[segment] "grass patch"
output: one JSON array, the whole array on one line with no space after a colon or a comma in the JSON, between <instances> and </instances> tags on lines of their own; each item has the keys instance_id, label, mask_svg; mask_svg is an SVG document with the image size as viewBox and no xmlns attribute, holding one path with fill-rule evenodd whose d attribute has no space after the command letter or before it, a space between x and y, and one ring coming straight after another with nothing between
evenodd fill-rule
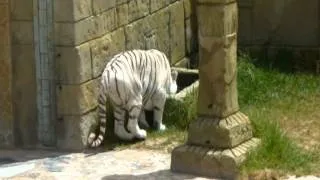
<instances>
[{"instance_id":1,"label":"grass patch","mask_svg":"<svg viewBox=\"0 0 320 180\"><path fill-rule=\"evenodd\" d=\"M167 127L166 131L161 133L152 129L147 130L148 133L146 141L138 142L125 142L120 140L115 136L114 132L113 109L110 103L107 104L107 110L108 108L107 117L107 126L104 145L104 149L121 149L130 147L139 148L155 149L160 150L164 150L168 152L173 148L173 144L177 145L183 143L186 139L187 132L186 131L190 122L196 118L197 99L198 93L198 89L195 89L188 94L180 101L175 100L170 98L166 101L164 114L163 115L163 122ZM159 138L163 138L159 142ZM97 128L97 133L100 128Z\"/></svg>"},{"instance_id":2,"label":"grass patch","mask_svg":"<svg viewBox=\"0 0 320 180\"><path fill-rule=\"evenodd\" d=\"M191 121L195 119L196 118L197 108L198 89L195 89L188 94L181 100L183 101L172 100L174 99L168 99L166 102L164 115L163 120L164 118L164 122L169 128L173 128L177 130L186 130Z\"/></svg>"},{"instance_id":3,"label":"grass patch","mask_svg":"<svg viewBox=\"0 0 320 180\"><path fill-rule=\"evenodd\" d=\"M320 78L313 75L285 73L275 70L263 68L255 66L255 60L246 55L241 54L238 58L238 80L239 102L242 112L248 115L254 127L254 136L260 138L262 142L261 146L255 151L250 154L245 164L241 167L243 172L250 172L267 168L287 173L301 174L320 173L320 150L317 151L317 145L320 145L320 121ZM166 104L166 109L164 113L164 122L169 129L164 133L159 133L155 131L149 130L147 140L142 142L127 144L118 143L116 148L126 148L130 147L157 150L164 150L169 152L177 145L185 142L187 134L186 130L191 121L196 119L198 89L196 89L180 102L168 100Z\"/></svg>"},{"instance_id":4,"label":"grass patch","mask_svg":"<svg viewBox=\"0 0 320 180\"><path fill-rule=\"evenodd\" d=\"M316 112L320 107L316 105L319 100L320 78L315 76L302 74L286 74L273 70L266 70L255 67L252 59L245 55L240 55L238 65L238 78L239 100L241 110L249 116L254 128L254 135L262 139L262 145L254 152L250 154L247 161L242 168L245 171L252 171L267 168L288 172L301 174L310 173L316 171L316 167L320 165L320 153L314 149L309 151L305 150L289 137L294 132L284 131L297 124L302 123L310 120L310 112Z\"/></svg>"},{"instance_id":5,"label":"grass patch","mask_svg":"<svg viewBox=\"0 0 320 180\"><path fill-rule=\"evenodd\" d=\"M288 172L297 174L308 174L314 172L315 163L319 163L319 158L317 153L313 152L309 152L305 150L300 147L282 131L278 123L267 118L261 117L260 115L254 116L251 114L250 118L256 129L255 136L261 138L262 142L261 146L255 151L250 154L248 158L246 163L243 165L242 170L250 172L267 168L268 169L274 169L280 171Z\"/></svg>"}]
</instances>

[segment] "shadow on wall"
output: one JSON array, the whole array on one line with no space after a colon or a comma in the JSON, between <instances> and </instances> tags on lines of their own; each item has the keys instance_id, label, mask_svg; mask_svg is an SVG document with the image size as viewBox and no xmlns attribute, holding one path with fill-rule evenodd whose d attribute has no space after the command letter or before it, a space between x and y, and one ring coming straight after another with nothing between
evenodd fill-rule
<instances>
[{"instance_id":1,"label":"shadow on wall","mask_svg":"<svg viewBox=\"0 0 320 180\"><path fill-rule=\"evenodd\" d=\"M316 59L319 59L319 52L312 50L304 50L300 51L296 49L288 48L274 49L266 47L259 48L247 50L244 48L238 51L238 56L245 54L251 56L250 61L256 66L263 69L268 70L275 70L284 73L292 74L293 73L300 73L311 74L316 73Z\"/></svg>"},{"instance_id":2,"label":"shadow on wall","mask_svg":"<svg viewBox=\"0 0 320 180\"><path fill-rule=\"evenodd\" d=\"M190 1L191 5L191 11L193 15L191 15L190 20L191 31L189 36L191 37L190 44L190 50L188 50L188 47L186 47L187 51L185 52L187 52L186 56L190 58L190 68L193 69L197 69L198 67L199 62L198 55L198 28L197 17L196 4L196 0L192 0Z\"/></svg>"},{"instance_id":3,"label":"shadow on wall","mask_svg":"<svg viewBox=\"0 0 320 180\"><path fill-rule=\"evenodd\" d=\"M318 49L319 45L319 21L320 15L319 2L315 0L304 1L292 0L253 0L249 1L245 0L239 0L239 45L245 49L250 50L250 55L254 58L256 58L255 64L261 68L274 69L286 73L293 73L297 72L310 73L316 72L316 62L319 58L319 53ZM246 48L250 46L252 48Z\"/></svg>"}]
</instances>

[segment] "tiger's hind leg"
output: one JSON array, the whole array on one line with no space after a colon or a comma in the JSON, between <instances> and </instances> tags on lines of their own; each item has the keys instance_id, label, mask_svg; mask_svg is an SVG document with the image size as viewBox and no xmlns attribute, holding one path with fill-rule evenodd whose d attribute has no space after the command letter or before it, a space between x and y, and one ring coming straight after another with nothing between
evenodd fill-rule
<instances>
[{"instance_id":1,"label":"tiger's hind leg","mask_svg":"<svg viewBox=\"0 0 320 180\"><path fill-rule=\"evenodd\" d=\"M142 109L142 98L140 95L137 99L137 97L131 100L129 104L128 105L128 111L129 117L127 126L129 131L137 138L140 139L145 139L147 135L146 131L142 129L141 130L138 123L138 119L141 113Z\"/></svg>"},{"instance_id":2,"label":"tiger's hind leg","mask_svg":"<svg viewBox=\"0 0 320 180\"><path fill-rule=\"evenodd\" d=\"M138 124L140 124L138 125L144 129L148 129L149 128L149 124L146 119L146 112L143 110L141 110L141 111Z\"/></svg>"},{"instance_id":3,"label":"tiger's hind leg","mask_svg":"<svg viewBox=\"0 0 320 180\"><path fill-rule=\"evenodd\" d=\"M152 98L153 108L154 115L153 120L154 125L156 129L160 131L164 131L166 128L166 126L162 123L163 117L163 113L166 100L166 92L163 90L158 90L153 96Z\"/></svg>"},{"instance_id":4,"label":"tiger's hind leg","mask_svg":"<svg viewBox=\"0 0 320 180\"><path fill-rule=\"evenodd\" d=\"M132 140L134 137L135 136L126 129L125 128L125 120L126 110L120 107L114 106L114 112L113 110L114 116L114 132L120 139L125 140Z\"/></svg>"}]
</instances>

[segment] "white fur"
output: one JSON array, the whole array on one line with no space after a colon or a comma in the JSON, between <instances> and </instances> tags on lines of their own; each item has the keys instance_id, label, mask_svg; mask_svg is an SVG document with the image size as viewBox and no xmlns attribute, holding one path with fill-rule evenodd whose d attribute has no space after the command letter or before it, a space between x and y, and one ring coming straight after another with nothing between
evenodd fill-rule
<instances>
[{"instance_id":1,"label":"white fur","mask_svg":"<svg viewBox=\"0 0 320 180\"><path fill-rule=\"evenodd\" d=\"M170 64L165 54L157 50L134 50L132 51L124 52L117 55L107 64L101 78L101 81L103 89L100 93L99 103L103 103L99 105L100 113L100 121L107 121L103 113L106 111L104 107L105 99L104 94L108 96L114 107L114 115L115 119L114 128L114 133L121 139L126 140L130 140L134 138L145 139L147 135L146 131L140 128L138 122L148 127L148 124L145 119L144 110L153 110L154 114L153 122L158 131L163 131L167 128L162 122L164 106L168 94L172 95L177 92L177 85L176 81L177 75L177 71L171 71ZM127 111L129 117L126 130L125 126L125 115ZM88 142L92 143L95 136L95 134L89 136ZM101 140L93 142L95 147L99 145L103 139ZM100 128L101 130L99 136L102 137L106 129Z\"/></svg>"},{"instance_id":2,"label":"white fur","mask_svg":"<svg viewBox=\"0 0 320 180\"><path fill-rule=\"evenodd\" d=\"M175 80L174 82L170 84L169 91L170 94L175 94L176 93L178 88L177 89L177 84Z\"/></svg>"}]
</instances>

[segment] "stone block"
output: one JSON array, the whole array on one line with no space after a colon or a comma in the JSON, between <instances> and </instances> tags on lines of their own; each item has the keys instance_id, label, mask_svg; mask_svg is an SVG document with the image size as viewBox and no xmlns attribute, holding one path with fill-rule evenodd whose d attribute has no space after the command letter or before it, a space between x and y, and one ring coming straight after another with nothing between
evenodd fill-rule
<instances>
[{"instance_id":1,"label":"stone block","mask_svg":"<svg viewBox=\"0 0 320 180\"><path fill-rule=\"evenodd\" d=\"M167 0L150 0L150 13L152 13L160 9L165 7L166 6L171 2Z\"/></svg>"},{"instance_id":2,"label":"stone block","mask_svg":"<svg viewBox=\"0 0 320 180\"><path fill-rule=\"evenodd\" d=\"M129 8L129 22L132 22L143 17L147 16L149 13L149 9L150 1L148 0L131 0L128 2Z\"/></svg>"},{"instance_id":3,"label":"stone block","mask_svg":"<svg viewBox=\"0 0 320 180\"><path fill-rule=\"evenodd\" d=\"M55 23L54 25L54 29L55 37L54 35L55 41L55 45L62 45L66 46L71 45L75 45L75 25L77 24L71 23ZM93 21L92 19L90 22Z\"/></svg>"},{"instance_id":4,"label":"stone block","mask_svg":"<svg viewBox=\"0 0 320 180\"><path fill-rule=\"evenodd\" d=\"M135 49L145 49L145 35L146 33L151 31L151 28L147 19L148 18L144 18L129 24L125 26L125 30L126 46L126 50Z\"/></svg>"},{"instance_id":5,"label":"stone block","mask_svg":"<svg viewBox=\"0 0 320 180\"><path fill-rule=\"evenodd\" d=\"M171 2L169 3L173 3L180 0L168 0Z\"/></svg>"},{"instance_id":6,"label":"stone block","mask_svg":"<svg viewBox=\"0 0 320 180\"><path fill-rule=\"evenodd\" d=\"M186 55L189 56L194 56L194 54L198 52L198 45L197 40L198 42L197 26L196 21L196 17L192 16L189 18L185 19L185 41Z\"/></svg>"},{"instance_id":7,"label":"stone block","mask_svg":"<svg viewBox=\"0 0 320 180\"><path fill-rule=\"evenodd\" d=\"M12 61L11 60L11 52L10 54L11 50L10 45L1 45L0 43L0 60L2 68L1 66L0 69L3 71L0 71L1 76L2 74L3 76L5 72L6 74L11 68L10 69ZM7 69L8 67L9 69L9 70Z\"/></svg>"},{"instance_id":8,"label":"stone block","mask_svg":"<svg viewBox=\"0 0 320 180\"><path fill-rule=\"evenodd\" d=\"M175 172L186 173L203 176L222 179L228 179L233 180L239 178L239 169L240 165L244 162L249 152L250 152L256 149L260 143L260 139L253 138L236 147L228 149L214 149L198 146L186 145L182 145L176 148L172 151L171 162L171 170Z\"/></svg>"},{"instance_id":9,"label":"stone block","mask_svg":"<svg viewBox=\"0 0 320 180\"><path fill-rule=\"evenodd\" d=\"M13 107L12 94L11 90L12 91L11 87L7 87L3 85L0 89L1 90L0 95L0 106L1 110L0 115L2 121L7 121L12 122L13 118ZM0 81L0 83L7 84L11 85L11 82L8 83L3 80L11 81L11 79L5 78L1 78Z\"/></svg>"},{"instance_id":10,"label":"stone block","mask_svg":"<svg viewBox=\"0 0 320 180\"><path fill-rule=\"evenodd\" d=\"M170 58L170 46L167 45L170 44L170 36L169 32L170 32L168 23L170 19L170 15L168 9L161 9L147 18L148 23L145 25L149 25L145 28L150 30L145 33L146 49L154 48L158 49L163 52Z\"/></svg>"},{"instance_id":11,"label":"stone block","mask_svg":"<svg viewBox=\"0 0 320 180\"><path fill-rule=\"evenodd\" d=\"M57 90L57 98L58 116L71 115L80 115L92 110L97 106L98 88L100 82L99 79L94 79L80 85L60 85Z\"/></svg>"},{"instance_id":12,"label":"stone block","mask_svg":"<svg viewBox=\"0 0 320 180\"><path fill-rule=\"evenodd\" d=\"M9 2L9 0L0 0L0 4L8 4Z\"/></svg>"},{"instance_id":13,"label":"stone block","mask_svg":"<svg viewBox=\"0 0 320 180\"><path fill-rule=\"evenodd\" d=\"M87 81L92 78L92 65L90 49L89 43L86 43L79 46L74 47L60 46L56 47L56 58L59 80L60 78L60 83L65 84L79 84L84 82Z\"/></svg>"},{"instance_id":14,"label":"stone block","mask_svg":"<svg viewBox=\"0 0 320 180\"><path fill-rule=\"evenodd\" d=\"M10 21L9 13L9 9L8 4L0 4L0 26L2 26L8 24Z\"/></svg>"},{"instance_id":15,"label":"stone block","mask_svg":"<svg viewBox=\"0 0 320 180\"><path fill-rule=\"evenodd\" d=\"M185 18L189 18L193 12L192 11L192 4L193 6L192 1L194 0L183 0L184 10L184 14Z\"/></svg>"},{"instance_id":16,"label":"stone block","mask_svg":"<svg viewBox=\"0 0 320 180\"><path fill-rule=\"evenodd\" d=\"M197 0L198 3L202 3L215 4L224 4L234 2L236 2L236 0Z\"/></svg>"},{"instance_id":17,"label":"stone block","mask_svg":"<svg viewBox=\"0 0 320 180\"><path fill-rule=\"evenodd\" d=\"M11 62L11 57L10 59L11 52L10 54L11 50L10 45L6 45L0 44L0 62L3 62L3 64L10 64ZM0 39L2 38L0 33Z\"/></svg>"},{"instance_id":18,"label":"stone block","mask_svg":"<svg viewBox=\"0 0 320 180\"><path fill-rule=\"evenodd\" d=\"M116 1L119 1L117 0L92 0L92 5L94 14L98 14L107 10L115 7L116 5Z\"/></svg>"},{"instance_id":19,"label":"stone block","mask_svg":"<svg viewBox=\"0 0 320 180\"><path fill-rule=\"evenodd\" d=\"M92 0L55 0L54 3L54 20L57 22L74 22L83 19L92 15Z\"/></svg>"},{"instance_id":20,"label":"stone block","mask_svg":"<svg viewBox=\"0 0 320 180\"><path fill-rule=\"evenodd\" d=\"M293 61L294 61L291 66L295 66L293 67L296 71L301 72L307 72L305 71L313 72L317 72L317 62L319 59L320 54L319 53L319 48L301 47L303 48L295 48L291 49L291 52L293 57ZM283 53L283 49L279 48L276 55L277 55L275 59L281 60L281 53Z\"/></svg>"},{"instance_id":21,"label":"stone block","mask_svg":"<svg viewBox=\"0 0 320 180\"><path fill-rule=\"evenodd\" d=\"M24 45L33 44L33 22L31 21L12 21L11 23L12 41L13 44L20 44Z\"/></svg>"},{"instance_id":22,"label":"stone block","mask_svg":"<svg viewBox=\"0 0 320 180\"><path fill-rule=\"evenodd\" d=\"M125 4L118 5L116 8L117 21L117 25L118 27L128 24L129 20L129 8L128 3L123 3Z\"/></svg>"},{"instance_id":23,"label":"stone block","mask_svg":"<svg viewBox=\"0 0 320 180\"><path fill-rule=\"evenodd\" d=\"M8 30L9 24L3 24L5 25L0 25L0 46L5 47L5 46L9 46L9 41L10 43L9 39L10 35L9 37L9 32Z\"/></svg>"},{"instance_id":24,"label":"stone block","mask_svg":"<svg viewBox=\"0 0 320 180\"><path fill-rule=\"evenodd\" d=\"M96 77L100 76L104 69L107 63L112 57L113 56L118 53L125 50L125 37L123 28L121 28L98 39L91 42L90 43L90 47L91 51L93 76Z\"/></svg>"},{"instance_id":25,"label":"stone block","mask_svg":"<svg viewBox=\"0 0 320 180\"><path fill-rule=\"evenodd\" d=\"M87 138L90 131L96 126L97 122L96 111L92 111L83 115L73 116L63 116L57 123L57 146L59 149L70 150L80 150L84 149L87 145Z\"/></svg>"},{"instance_id":26,"label":"stone block","mask_svg":"<svg viewBox=\"0 0 320 180\"><path fill-rule=\"evenodd\" d=\"M125 27L126 43L126 49L133 49L137 48L144 49L156 48L162 51L170 58L169 54L170 50L170 46L167 45L170 44L169 29L168 23L169 21L169 13L168 9L164 8L151 15L129 24Z\"/></svg>"},{"instance_id":27,"label":"stone block","mask_svg":"<svg viewBox=\"0 0 320 180\"><path fill-rule=\"evenodd\" d=\"M10 36L9 29L10 31L9 24L10 20L9 18L8 5L3 4L2 6L0 3L0 45L3 46L8 46L10 41Z\"/></svg>"},{"instance_id":28,"label":"stone block","mask_svg":"<svg viewBox=\"0 0 320 180\"><path fill-rule=\"evenodd\" d=\"M239 9L244 8L252 8L254 2L253 1L255 0L240 0L242 1L238 1L238 5Z\"/></svg>"},{"instance_id":29,"label":"stone block","mask_svg":"<svg viewBox=\"0 0 320 180\"><path fill-rule=\"evenodd\" d=\"M37 114L36 91L37 91L36 84L36 74L34 54L34 50L33 45L12 45L12 61L13 81L12 81L14 117L15 123L15 142L21 146L32 145L36 144L37 138Z\"/></svg>"},{"instance_id":30,"label":"stone block","mask_svg":"<svg viewBox=\"0 0 320 180\"><path fill-rule=\"evenodd\" d=\"M235 34L224 38L217 38L205 37L199 36L199 44L200 42L199 51L200 58L199 65L200 81L198 102L202 102L198 104L198 115L206 115L214 117L226 117L238 111L239 109L238 101L237 84L236 80L237 78L237 71L236 67L237 63L237 38Z\"/></svg>"},{"instance_id":31,"label":"stone block","mask_svg":"<svg viewBox=\"0 0 320 180\"><path fill-rule=\"evenodd\" d=\"M318 46L319 42L318 33L319 35L318 21L319 23L319 7L319 2L315 0L311 0L307 2L303 1L286 1L270 0L268 1L254 1L252 9L252 29L253 27L252 36L252 43L261 45L268 42L272 44L282 45L301 46Z\"/></svg>"},{"instance_id":32,"label":"stone block","mask_svg":"<svg viewBox=\"0 0 320 180\"><path fill-rule=\"evenodd\" d=\"M116 4L118 5L126 3L131 0L116 0Z\"/></svg>"},{"instance_id":33,"label":"stone block","mask_svg":"<svg viewBox=\"0 0 320 180\"><path fill-rule=\"evenodd\" d=\"M32 20L33 18L33 1L19 0L11 0L10 6L11 12L11 19L16 20Z\"/></svg>"},{"instance_id":34,"label":"stone block","mask_svg":"<svg viewBox=\"0 0 320 180\"><path fill-rule=\"evenodd\" d=\"M14 148L14 142L12 130L11 128L3 125L3 122L0 121L0 127L3 127L7 129L0 129L0 147L3 148Z\"/></svg>"},{"instance_id":35,"label":"stone block","mask_svg":"<svg viewBox=\"0 0 320 180\"><path fill-rule=\"evenodd\" d=\"M116 28L116 14L115 9L110 9L110 10L103 12L103 13L96 16L84 19L75 23L55 23L55 39L56 45L78 45L85 42L101 36L106 33L110 32Z\"/></svg>"},{"instance_id":36,"label":"stone block","mask_svg":"<svg viewBox=\"0 0 320 180\"><path fill-rule=\"evenodd\" d=\"M252 127L249 120L247 116L240 112L238 112L230 116L222 119L216 118L217 119L211 118L203 118L199 117L196 121L192 122L189 127L188 138L187 144L192 145L197 145L205 147L216 148L231 148L236 146L252 138Z\"/></svg>"},{"instance_id":37,"label":"stone block","mask_svg":"<svg viewBox=\"0 0 320 180\"><path fill-rule=\"evenodd\" d=\"M190 64L189 66L190 62L190 59L186 57L181 60L177 62L173 65L174 67L189 68Z\"/></svg>"},{"instance_id":38,"label":"stone block","mask_svg":"<svg viewBox=\"0 0 320 180\"><path fill-rule=\"evenodd\" d=\"M191 19L189 18L190 19L186 19L185 22L185 42L186 54L191 54L192 50L193 33L192 30L191 23Z\"/></svg>"},{"instance_id":39,"label":"stone block","mask_svg":"<svg viewBox=\"0 0 320 180\"><path fill-rule=\"evenodd\" d=\"M238 40L239 44L245 45L246 44L251 44L252 42L252 33L253 35L252 28L252 10L248 8L244 8L239 10L239 29L238 36L239 36Z\"/></svg>"},{"instance_id":40,"label":"stone block","mask_svg":"<svg viewBox=\"0 0 320 180\"><path fill-rule=\"evenodd\" d=\"M170 61L170 46L167 45L170 44L171 38L170 40L169 27L168 25L165 25L161 27L163 28L156 29L158 30L155 33L155 47L166 54ZM172 62L171 60L170 62Z\"/></svg>"},{"instance_id":41,"label":"stone block","mask_svg":"<svg viewBox=\"0 0 320 180\"><path fill-rule=\"evenodd\" d=\"M171 54L170 55L171 63L173 64L184 57L185 55L185 36L184 15L184 9L182 0L177 2L169 6L170 10L170 50Z\"/></svg>"},{"instance_id":42,"label":"stone block","mask_svg":"<svg viewBox=\"0 0 320 180\"><path fill-rule=\"evenodd\" d=\"M0 70L0 85L1 83L0 90L0 117L2 121L7 121L12 122L13 118L12 93L12 69L11 62L12 64L11 58L9 54L11 49L9 45L0 45L0 65L1 63Z\"/></svg>"},{"instance_id":43,"label":"stone block","mask_svg":"<svg viewBox=\"0 0 320 180\"><path fill-rule=\"evenodd\" d=\"M206 37L207 36L222 37L227 35L232 34L237 32L238 24L238 14L237 3L232 3L222 6L218 6L198 5L197 8L198 26L199 32L202 36ZM211 18L206 18L209 17Z\"/></svg>"}]
</instances>

